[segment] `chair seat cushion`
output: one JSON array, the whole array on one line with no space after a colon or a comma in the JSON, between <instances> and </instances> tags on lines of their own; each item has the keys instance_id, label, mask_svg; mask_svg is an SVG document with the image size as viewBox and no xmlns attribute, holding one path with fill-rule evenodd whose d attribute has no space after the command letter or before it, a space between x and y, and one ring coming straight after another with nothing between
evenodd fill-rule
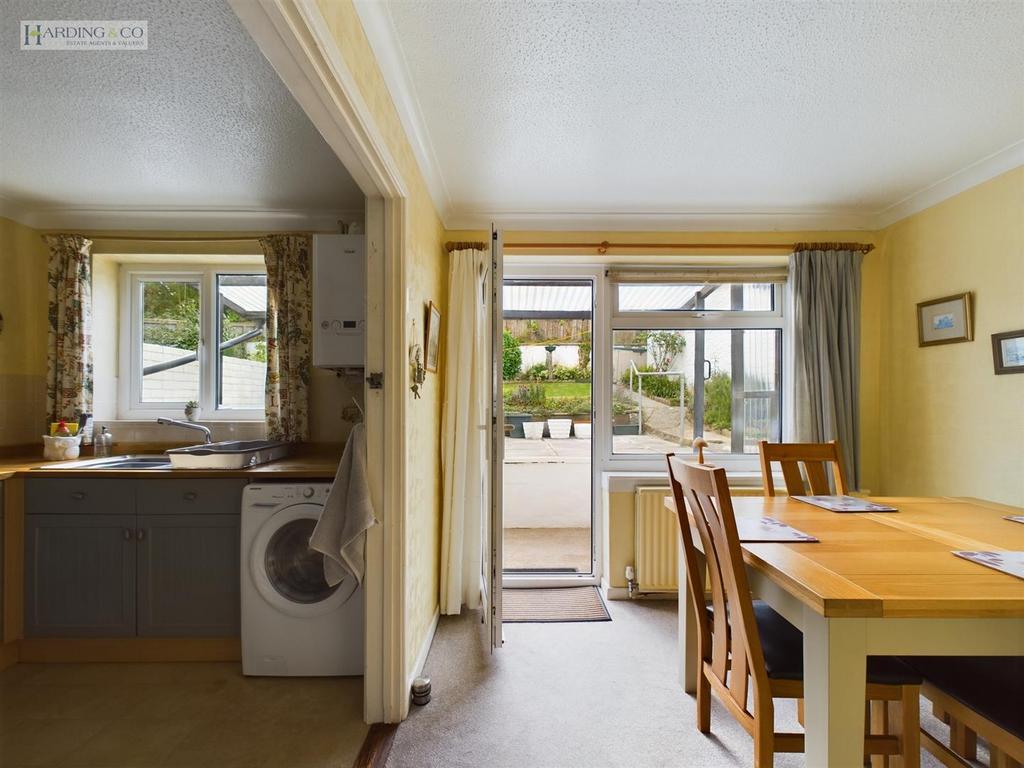
<instances>
[{"instance_id":1,"label":"chair seat cushion","mask_svg":"<svg viewBox=\"0 0 1024 768\"><path fill-rule=\"evenodd\" d=\"M906 657L905 661L921 674L927 681L964 705L1019 738L1024 737L1024 657Z\"/></svg>"},{"instance_id":2,"label":"chair seat cushion","mask_svg":"<svg viewBox=\"0 0 1024 768\"><path fill-rule=\"evenodd\" d=\"M754 609L767 671L769 678L784 680L802 680L804 676L802 633L768 605L755 600ZM869 657L867 665L867 682L876 684L897 685L920 685L922 676L898 659L893 657Z\"/></svg>"}]
</instances>

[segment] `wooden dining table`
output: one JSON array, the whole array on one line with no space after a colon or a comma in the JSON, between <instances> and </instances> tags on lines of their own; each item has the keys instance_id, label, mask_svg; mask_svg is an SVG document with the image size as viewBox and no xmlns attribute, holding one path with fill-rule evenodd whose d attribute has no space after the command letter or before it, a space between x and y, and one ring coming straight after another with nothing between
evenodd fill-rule
<instances>
[{"instance_id":1,"label":"wooden dining table","mask_svg":"<svg viewBox=\"0 0 1024 768\"><path fill-rule=\"evenodd\" d=\"M1024 655L1024 580L955 556L952 551L1024 551L1024 525L1003 518L1024 513L1018 508L970 498L870 497L874 501L898 508L893 513L834 513L785 496L733 498L737 519L771 517L818 538L819 542L741 543L752 592L803 632L806 764L814 768L863 767L864 701L866 658L872 655ZM681 684L688 693L695 692L699 661L696 657L696 626L687 590L685 562L679 551L679 643ZM665 505L674 510L674 500L668 496Z\"/></svg>"}]
</instances>

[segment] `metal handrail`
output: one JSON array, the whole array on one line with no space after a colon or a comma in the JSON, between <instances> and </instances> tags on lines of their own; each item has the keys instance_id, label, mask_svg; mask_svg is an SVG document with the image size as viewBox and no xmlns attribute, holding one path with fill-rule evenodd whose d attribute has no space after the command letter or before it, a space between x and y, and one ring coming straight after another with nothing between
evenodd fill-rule
<instances>
[{"instance_id":1,"label":"metal handrail","mask_svg":"<svg viewBox=\"0 0 1024 768\"><path fill-rule=\"evenodd\" d=\"M198 351L177 358L152 364L143 368L143 377L182 366L198 360ZM261 326L231 339L221 342L218 347L220 351L224 351L255 337L263 333L265 327Z\"/></svg>"},{"instance_id":2,"label":"metal handrail","mask_svg":"<svg viewBox=\"0 0 1024 768\"><path fill-rule=\"evenodd\" d=\"M643 405L642 382L644 376L684 376L684 371L639 371L634 361L630 359L629 388L633 392L633 374L637 375L638 413L638 432L643 435ZM680 419L680 441L682 441L685 430L685 388L681 386L679 399Z\"/></svg>"}]
</instances>

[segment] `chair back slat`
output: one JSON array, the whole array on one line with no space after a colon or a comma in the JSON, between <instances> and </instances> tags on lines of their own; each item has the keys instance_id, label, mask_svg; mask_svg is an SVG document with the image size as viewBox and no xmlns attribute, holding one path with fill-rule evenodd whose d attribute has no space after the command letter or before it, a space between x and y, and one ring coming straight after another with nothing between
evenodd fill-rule
<instances>
[{"instance_id":1,"label":"chair back slat","mask_svg":"<svg viewBox=\"0 0 1024 768\"><path fill-rule=\"evenodd\" d=\"M675 477L673 463L680 461L672 454L667 454L668 473L679 525L680 537L688 585L688 597L695 616L698 639L698 652L702 660L711 661L711 630L708 623L705 592L705 570L702 566L701 561L694 543L682 487Z\"/></svg>"},{"instance_id":2,"label":"chair back slat","mask_svg":"<svg viewBox=\"0 0 1024 768\"><path fill-rule=\"evenodd\" d=\"M727 690L734 703L743 711L749 713L748 702L749 683L753 682L755 712L760 710L760 716L772 717L773 705L740 544L724 468L687 463L673 457L670 461L676 480L681 486L707 557L715 621L713 636L712 672ZM724 632L719 630L719 620L727 622L730 638L727 646Z\"/></svg>"},{"instance_id":3,"label":"chair back slat","mask_svg":"<svg viewBox=\"0 0 1024 768\"><path fill-rule=\"evenodd\" d=\"M787 493L791 495L805 495L808 491L803 479L805 474L810 487L810 493L814 495L849 494L838 443L834 440L827 443L770 443L762 440L759 445L763 479L764 495L770 497L775 495L774 479L771 465L776 462L781 466ZM829 480L829 473L832 477L832 486Z\"/></svg>"},{"instance_id":4,"label":"chair back slat","mask_svg":"<svg viewBox=\"0 0 1024 768\"><path fill-rule=\"evenodd\" d=\"M824 462L806 461L804 467L810 487L811 494L816 495L828 495L832 492L827 475Z\"/></svg>"}]
</instances>

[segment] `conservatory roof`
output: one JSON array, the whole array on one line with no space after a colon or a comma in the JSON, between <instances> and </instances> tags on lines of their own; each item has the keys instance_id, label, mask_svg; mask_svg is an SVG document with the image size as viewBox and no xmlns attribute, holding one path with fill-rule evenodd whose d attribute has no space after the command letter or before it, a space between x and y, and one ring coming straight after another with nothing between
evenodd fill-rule
<instances>
[{"instance_id":1,"label":"conservatory roof","mask_svg":"<svg viewBox=\"0 0 1024 768\"><path fill-rule=\"evenodd\" d=\"M556 317L588 316L592 308L592 289L590 284L568 283L514 283L503 286L503 310L507 316L530 317ZM705 286L698 284L632 284L619 286L619 309L626 311L675 310L692 309L694 296Z\"/></svg>"}]
</instances>

